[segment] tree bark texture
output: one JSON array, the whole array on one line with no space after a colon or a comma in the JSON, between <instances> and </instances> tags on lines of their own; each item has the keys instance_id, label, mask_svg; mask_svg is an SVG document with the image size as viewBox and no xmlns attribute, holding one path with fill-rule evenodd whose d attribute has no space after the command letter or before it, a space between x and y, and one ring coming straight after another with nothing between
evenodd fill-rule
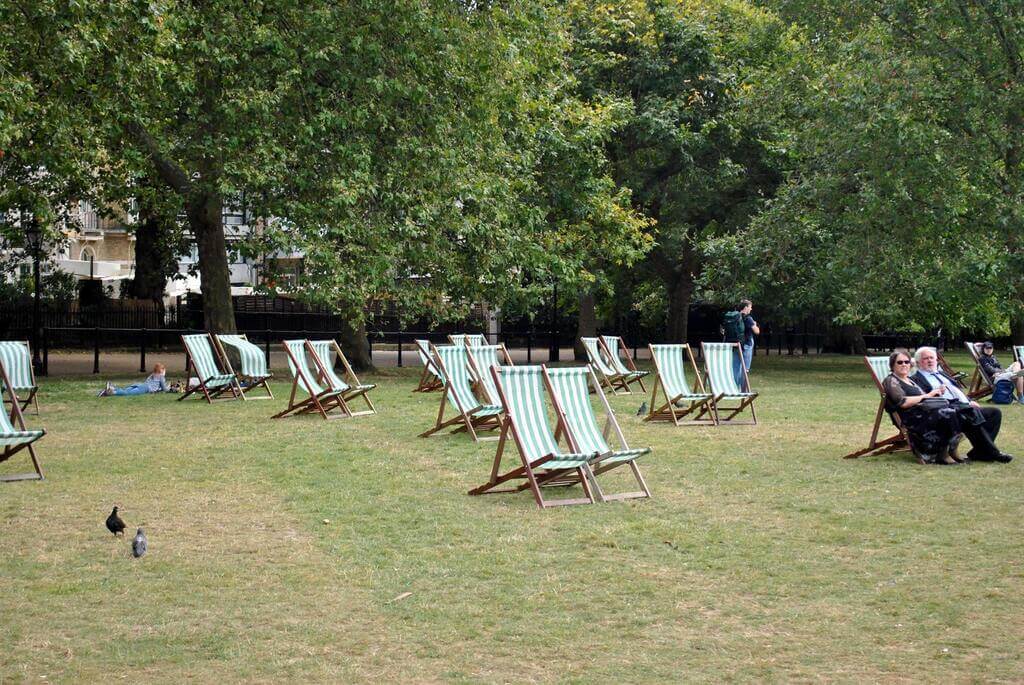
<instances>
[{"instance_id":1,"label":"tree bark texture","mask_svg":"<svg viewBox=\"0 0 1024 685\"><path fill-rule=\"evenodd\" d=\"M584 291L579 295L579 311L577 323L577 333L574 342L574 360L579 361L587 361L587 356L580 340L581 337L595 337L597 333L596 306L596 298L592 292Z\"/></svg>"},{"instance_id":2,"label":"tree bark texture","mask_svg":"<svg viewBox=\"0 0 1024 685\"><path fill-rule=\"evenodd\" d=\"M691 303L694 290L694 281L692 275L687 271L664 280L668 299L666 330L666 341L673 343L686 343L688 336L688 325L689 307Z\"/></svg>"},{"instance_id":3,"label":"tree bark texture","mask_svg":"<svg viewBox=\"0 0 1024 685\"><path fill-rule=\"evenodd\" d=\"M338 342L354 370L358 372L372 372L376 370L371 357L369 344L364 323L356 325L349 324L340 330Z\"/></svg>"},{"instance_id":4,"label":"tree bark texture","mask_svg":"<svg viewBox=\"0 0 1024 685\"><path fill-rule=\"evenodd\" d=\"M203 192L187 203L187 215L197 244L204 310L204 323L208 332L222 334L235 332L235 321L230 289L230 274L227 261L227 250L222 221L222 198L217 193Z\"/></svg>"}]
</instances>

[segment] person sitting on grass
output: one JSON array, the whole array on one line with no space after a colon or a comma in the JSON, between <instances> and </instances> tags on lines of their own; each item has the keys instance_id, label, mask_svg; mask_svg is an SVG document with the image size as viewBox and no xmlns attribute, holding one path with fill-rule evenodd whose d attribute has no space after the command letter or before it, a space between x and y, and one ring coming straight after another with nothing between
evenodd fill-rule
<instances>
[{"instance_id":1,"label":"person sitting on grass","mask_svg":"<svg viewBox=\"0 0 1024 685\"><path fill-rule=\"evenodd\" d=\"M158 363L154 365L153 372L144 382L130 385L120 388L108 382L106 387L97 395L101 397L110 396L128 396L141 395L159 392L168 392L170 389L166 381L166 367L162 364Z\"/></svg>"},{"instance_id":2,"label":"person sitting on grass","mask_svg":"<svg viewBox=\"0 0 1024 685\"><path fill-rule=\"evenodd\" d=\"M1007 369L1003 368L994 354L994 345L990 340L979 345L979 362L994 383L1004 380L1009 380L1014 384L1019 402L1024 404L1024 376L1020 362L1015 361Z\"/></svg>"}]
</instances>

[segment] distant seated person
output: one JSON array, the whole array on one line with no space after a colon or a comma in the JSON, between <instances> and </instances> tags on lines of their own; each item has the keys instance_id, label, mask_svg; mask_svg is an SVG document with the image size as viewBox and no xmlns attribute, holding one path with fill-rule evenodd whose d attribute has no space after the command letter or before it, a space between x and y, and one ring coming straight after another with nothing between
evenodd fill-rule
<instances>
[{"instance_id":1,"label":"distant seated person","mask_svg":"<svg viewBox=\"0 0 1024 685\"><path fill-rule=\"evenodd\" d=\"M938 368L938 356L935 347L919 347L915 353L918 369L910 378L926 392L942 388L942 394L957 411L959 417L961 429L973 446L967 457L978 461L993 461L1007 464L1013 457L1000 451L995 444L1001 425L1001 411L993 407L982 407L976 402L969 399L953 378Z\"/></svg>"},{"instance_id":2,"label":"distant seated person","mask_svg":"<svg viewBox=\"0 0 1024 685\"><path fill-rule=\"evenodd\" d=\"M1024 373L1020 362L1015 361L1005 370L994 355L994 344L990 341L979 344L979 362L994 383L1006 380L1014 384L1019 402L1024 404Z\"/></svg>"},{"instance_id":3,"label":"distant seated person","mask_svg":"<svg viewBox=\"0 0 1024 685\"><path fill-rule=\"evenodd\" d=\"M106 387L97 395L101 397L110 396L130 396L161 392L168 392L170 389L166 381L166 367L162 364L158 363L154 365L153 372L144 382L130 385L120 388L108 382Z\"/></svg>"},{"instance_id":4,"label":"distant seated person","mask_svg":"<svg viewBox=\"0 0 1024 685\"><path fill-rule=\"evenodd\" d=\"M886 410L899 416L900 423L909 437L911 447L922 464L953 465L961 461L956 451L961 435L958 412L941 396L944 392L941 388L925 391L910 379L911 359L906 350L898 350L889 355L890 374L881 382L885 393Z\"/></svg>"}]
</instances>

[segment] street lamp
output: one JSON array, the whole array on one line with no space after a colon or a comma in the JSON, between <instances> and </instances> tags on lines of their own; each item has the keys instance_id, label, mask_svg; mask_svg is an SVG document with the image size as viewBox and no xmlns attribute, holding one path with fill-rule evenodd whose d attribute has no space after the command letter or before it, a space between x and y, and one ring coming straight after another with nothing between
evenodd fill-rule
<instances>
[{"instance_id":1,"label":"street lamp","mask_svg":"<svg viewBox=\"0 0 1024 685\"><path fill-rule=\"evenodd\" d=\"M42 233L38 220L34 214L28 217L23 213L22 218L27 244L32 253L34 286L33 309L31 344L33 355L32 365L35 373L40 374L42 370L39 341L41 329L40 320L40 255L42 240Z\"/></svg>"}]
</instances>

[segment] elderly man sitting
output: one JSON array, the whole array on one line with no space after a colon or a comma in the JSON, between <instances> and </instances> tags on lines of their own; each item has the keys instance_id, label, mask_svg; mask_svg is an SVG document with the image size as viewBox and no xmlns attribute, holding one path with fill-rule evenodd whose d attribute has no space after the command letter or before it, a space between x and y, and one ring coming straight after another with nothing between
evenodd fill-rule
<instances>
[{"instance_id":1,"label":"elderly man sitting","mask_svg":"<svg viewBox=\"0 0 1024 685\"><path fill-rule=\"evenodd\" d=\"M952 378L938 367L938 357L936 349L932 347L919 347L914 354L918 369L910 378L925 392L940 388L944 389L943 396L956 408L961 421L961 427L973 446L967 457L978 461L995 461L1006 464L1012 460L1011 456L1000 451L994 441L998 434L1001 426L1001 413L999 409L991 407L982 408L979 404L969 399Z\"/></svg>"}]
</instances>

